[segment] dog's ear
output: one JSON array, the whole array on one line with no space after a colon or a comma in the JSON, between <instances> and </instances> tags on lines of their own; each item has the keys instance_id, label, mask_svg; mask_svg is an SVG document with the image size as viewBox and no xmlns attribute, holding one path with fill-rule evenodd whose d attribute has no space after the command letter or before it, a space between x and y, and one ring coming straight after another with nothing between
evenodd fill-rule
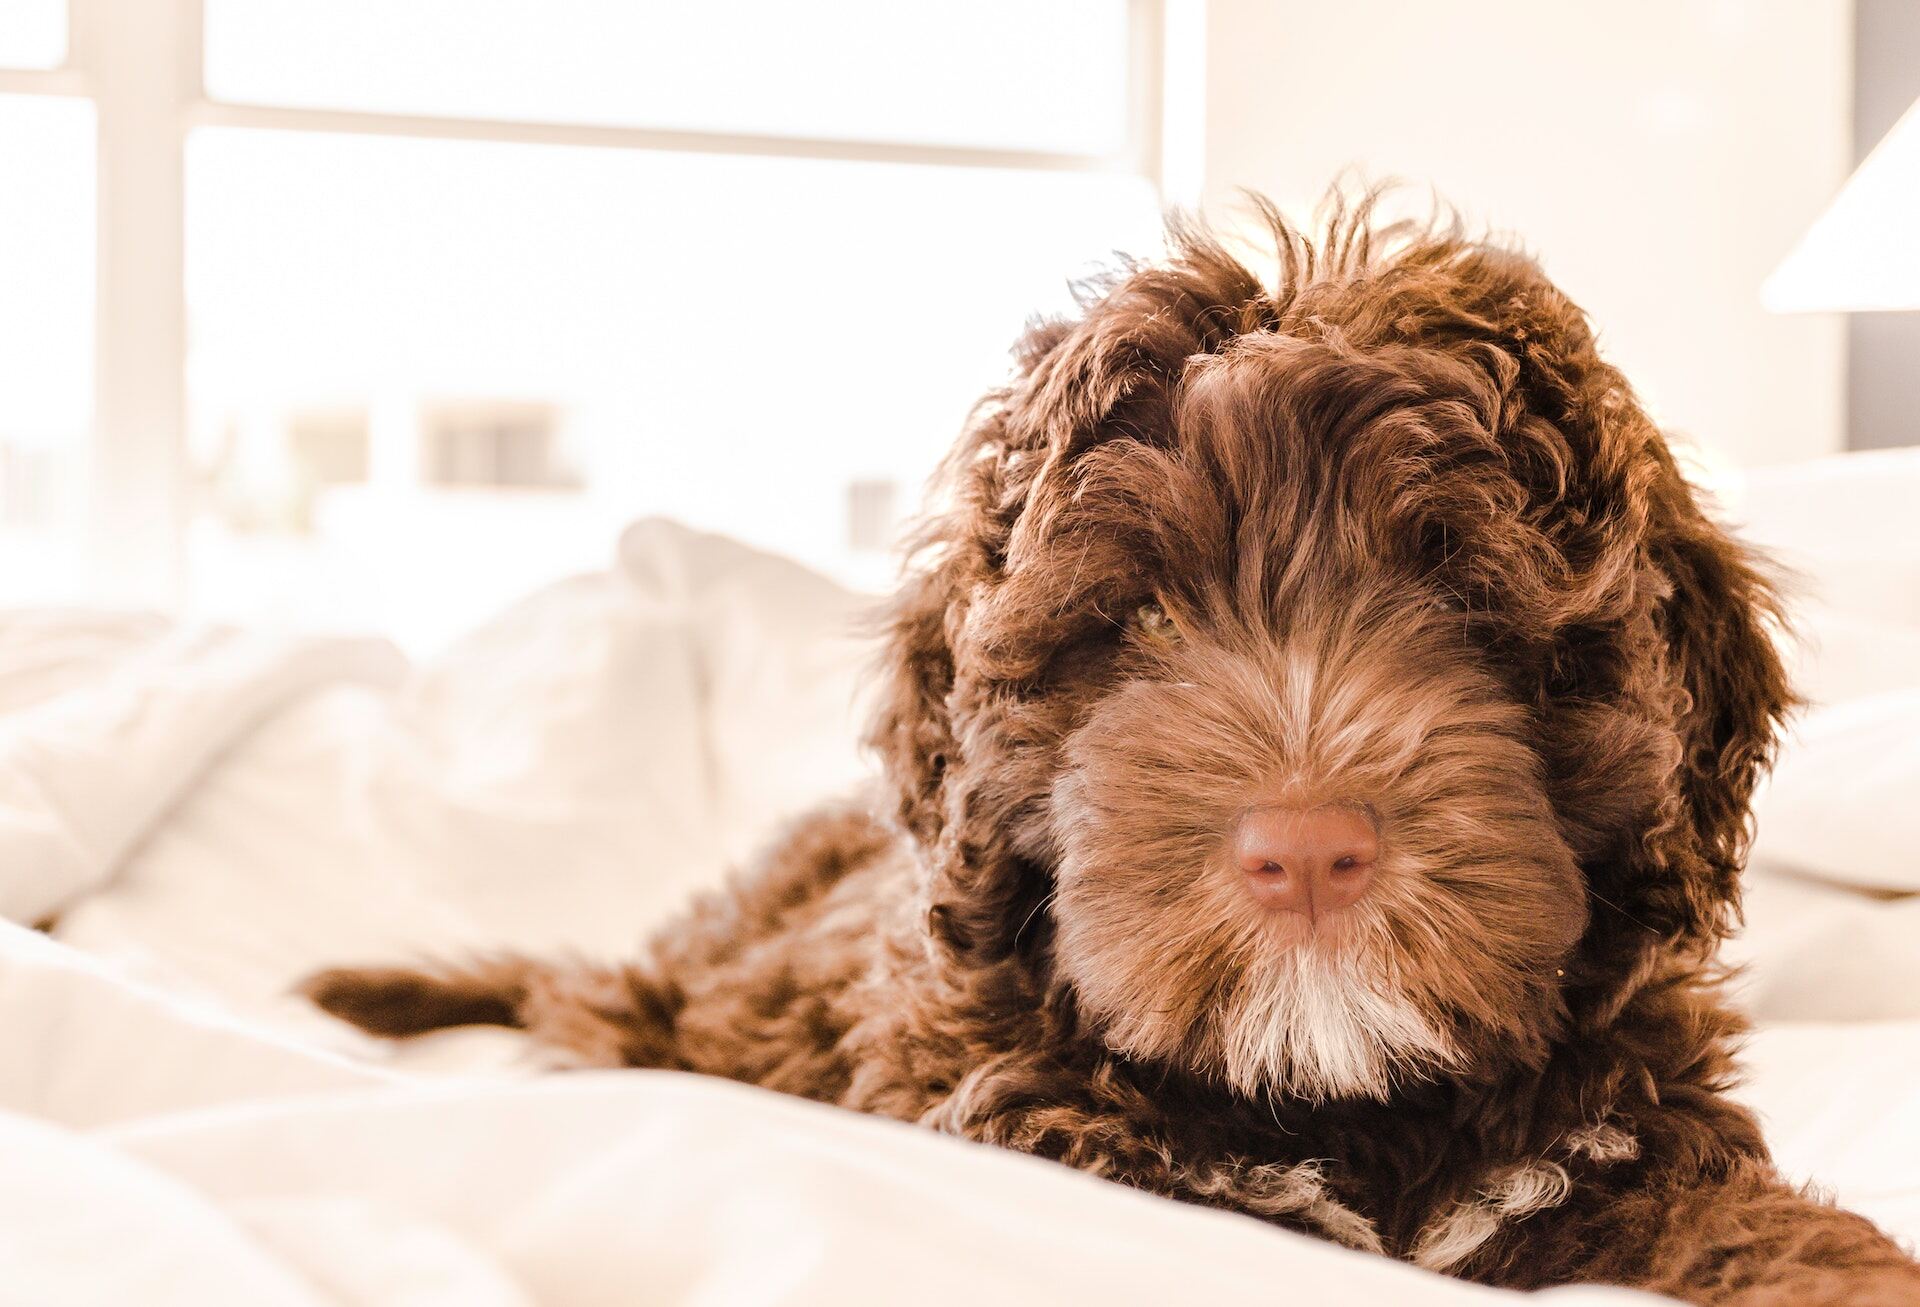
<instances>
[{"instance_id":1,"label":"dog's ear","mask_svg":"<svg viewBox=\"0 0 1920 1307\"><path fill-rule=\"evenodd\" d=\"M1035 325L1017 348L1014 382L982 403L941 475L949 505L922 532L922 562L885 616L882 704L868 735L894 790L900 822L922 846L929 920L934 936L959 957L984 960L1007 956L1048 891L1043 872L1018 853L1009 810L1018 803L1018 760L982 752L1009 747L997 723L1019 694L1014 682L1048 653L1045 614L1057 617L1068 596L1056 595L1046 518L1071 498L1075 466L1083 454L1118 436L1143 441L1170 429L1174 393L1188 360L1271 318L1272 304L1255 276L1203 235L1174 228L1175 255L1163 265L1132 268L1088 291L1082 319Z\"/></svg>"},{"instance_id":2,"label":"dog's ear","mask_svg":"<svg viewBox=\"0 0 1920 1307\"><path fill-rule=\"evenodd\" d=\"M934 482L935 493L945 492L950 502L930 516L910 542L908 576L881 616L880 701L865 742L877 754L896 796L900 824L923 845L932 846L944 829L943 779L955 751L951 701L956 681L956 642L962 638L975 588L991 585L1003 568L1007 543L1026 493L1022 468L1031 461L1016 425L1022 409L1030 405L1035 370L1058 349L1070 330L1067 324L1050 321L1033 324L1015 348L1016 378L1012 385L983 399Z\"/></svg>"},{"instance_id":3,"label":"dog's ear","mask_svg":"<svg viewBox=\"0 0 1920 1307\"><path fill-rule=\"evenodd\" d=\"M1686 892L1681 920L1686 934L1703 943L1723 935L1739 902L1739 878L1749 836L1749 804L1756 784L1771 761L1780 724L1796 702L1773 635L1782 622L1778 598L1755 557L1707 516L1663 444L1650 451L1660 470L1651 493L1652 522L1648 553L1667 590L1657 609L1657 622L1682 692L1675 707L1681 748L1678 781L1683 814L1678 828L1657 838Z\"/></svg>"},{"instance_id":4,"label":"dog's ear","mask_svg":"<svg viewBox=\"0 0 1920 1307\"><path fill-rule=\"evenodd\" d=\"M1017 373L1011 386L983 400L935 484L949 502L923 526L914 550L918 562L884 616L880 705L866 738L883 765L901 824L920 846L923 902L931 935L953 959L985 963L1011 954L1021 924L1047 892L1042 875L1016 854L999 805L981 801L982 783L1011 770L1002 756L978 756L1001 747L993 725L1008 703L1006 658L1022 652L994 633L1005 626L1018 541L1033 535L1029 511L1050 496L1076 452L1096 443L1116 404L1139 400L1139 377L1128 377L1128 356L1099 326L1105 303L1076 324L1044 323L1031 328L1016 351Z\"/></svg>"},{"instance_id":5,"label":"dog's ear","mask_svg":"<svg viewBox=\"0 0 1920 1307\"><path fill-rule=\"evenodd\" d=\"M1005 923L1021 897L1045 891L1026 884L1027 874L1007 847L1006 833L970 811L976 806L952 776L974 766L976 775L991 773L996 759L965 757L967 739L984 748L983 719L994 712L992 687L969 661L975 608L1002 581L1008 541L1026 498L1032 453L1011 439L1022 391L1031 381L1029 366L1015 389L984 401L942 474L951 503L923 526L915 547L918 561L884 615L880 673L881 699L866 739L882 764L899 823L919 847L921 901L930 935L949 958L965 963L1003 958L1012 948Z\"/></svg>"},{"instance_id":6,"label":"dog's ear","mask_svg":"<svg viewBox=\"0 0 1920 1307\"><path fill-rule=\"evenodd\" d=\"M1036 460L1032 424L1037 372L1071 334L1065 324L1049 322L1032 326L1017 348L1015 382L982 400L933 486L948 502L927 519L912 544L908 576L882 617L878 707L865 740L881 762L899 823L920 848L922 902L932 937L960 959L999 952L994 908L1018 892L1019 871L992 832L966 833L965 797L951 794L949 774L963 766L955 714L978 716L981 687L960 669L974 603L1001 580L1010 535L1023 507Z\"/></svg>"},{"instance_id":7,"label":"dog's ear","mask_svg":"<svg viewBox=\"0 0 1920 1307\"><path fill-rule=\"evenodd\" d=\"M1587 319L1528 257L1496 249L1472 248L1450 268L1458 287L1449 312L1424 326L1431 332L1492 342L1511 360L1526 409L1551 424L1565 442L1566 481L1556 493L1582 510L1565 516L1570 571L1589 579L1584 616L1569 629L1584 639L1581 651L1560 651L1577 694L1548 697L1541 710L1560 756L1551 762L1571 808L1566 820L1614 827L1611 840L1592 834L1607 866L1589 869L1607 884L1595 888L1628 923L1675 941L1708 944L1725 932L1737 910L1752 791L1771 758L1779 724L1795 702L1771 631L1781 621L1778 601L1757 560L1709 516L1622 376L1600 358Z\"/></svg>"},{"instance_id":8,"label":"dog's ear","mask_svg":"<svg viewBox=\"0 0 1920 1307\"><path fill-rule=\"evenodd\" d=\"M950 564L939 564L909 580L884 616L880 703L867 733L867 744L878 756L895 795L899 821L921 844L932 844L942 830L940 791L953 743L948 703L954 680L954 657L947 625L948 611L959 602L961 586Z\"/></svg>"}]
</instances>

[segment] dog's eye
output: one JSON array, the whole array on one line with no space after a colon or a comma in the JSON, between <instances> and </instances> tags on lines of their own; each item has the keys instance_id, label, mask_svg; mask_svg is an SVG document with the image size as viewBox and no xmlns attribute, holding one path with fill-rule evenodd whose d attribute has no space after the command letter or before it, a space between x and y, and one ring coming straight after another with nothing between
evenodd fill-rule
<instances>
[{"instance_id":1,"label":"dog's eye","mask_svg":"<svg viewBox=\"0 0 1920 1307\"><path fill-rule=\"evenodd\" d=\"M1181 636L1179 629L1162 605L1156 602L1147 602L1137 607L1131 615L1127 625L1144 639L1167 644L1179 643Z\"/></svg>"}]
</instances>

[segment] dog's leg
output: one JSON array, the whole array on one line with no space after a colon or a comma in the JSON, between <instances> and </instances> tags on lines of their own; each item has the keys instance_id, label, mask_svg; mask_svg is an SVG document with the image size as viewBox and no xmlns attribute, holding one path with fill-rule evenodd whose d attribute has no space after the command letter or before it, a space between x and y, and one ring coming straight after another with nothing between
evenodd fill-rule
<instances>
[{"instance_id":1,"label":"dog's leg","mask_svg":"<svg viewBox=\"0 0 1920 1307\"><path fill-rule=\"evenodd\" d=\"M1681 1184L1670 1179L1585 1201L1575 1194L1564 1208L1515 1222L1456 1274L1520 1288L1581 1281L1626 1285L1713 1307L1888 1307L1920 1304L1920 1269L1894 1241L1867 1220L1783 1183L1771 1167L1756 1159L1738 1164L1716 1179Z\"/></svg>"},{"instance_id":2,"label":"dog's leg","mask_svg":"<svg viewBox=\"0 0 1920 1307\"><path fill-rule=\"evenodd\" d=\"M1693 1302L1758 1307L1913 1307L1920 1302L1920 1269L1897 1244L1866 1219L1773 1180L1736 1175L1721 1183L1674 1195L1648 1251L1651 1275L1643 1287ZM1620 1232L1629 1238L1652 1222L1644 1208Z\"/></svg>"},{"instance_id":3,"label":"dog's leg","mask_svg":"<svg viewBox=\"0 0 1920 1307\"><path fill-rule=\"evenodd\" d=\"M299 986L299 992L330 1014L382 1037L401 1038L462 1025L524 1026L519 1013L526 998L530 974L542 964L518 957L506 956L443 967L355 967L328 969L307 977Z\"/></svg>"},{"instance_id":4,"label":"dog's leg","mask_svg":"<svg viewBox=\"0 0 1920 1307\"><path fill-rule=\"evenodd\" d=\"M303 981L300 991L327 1012L378 1036L404 1038L454 1026L489 1025L524 1029L535 1042L560 1052L571 1065L680 1068L683 1061L675 1049L674 1020L680 1005L672 990L638 967L608 967L550 963L515 955L494 955L456 964L415 967L364 967L328 969Z\"/></svg>"}]
</instances>

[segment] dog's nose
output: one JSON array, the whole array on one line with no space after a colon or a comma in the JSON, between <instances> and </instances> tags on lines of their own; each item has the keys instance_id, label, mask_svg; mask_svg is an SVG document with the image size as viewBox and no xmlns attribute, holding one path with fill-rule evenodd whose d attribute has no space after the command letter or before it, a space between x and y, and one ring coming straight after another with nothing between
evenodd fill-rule
<instances>
[{"instance_id":1,"label":"dog's nose","mask_svg":"<svg viewBox=\"0 0 1920 1307\"><path fill-rule=\"evenodd\" d=\"M1266 807L1252 808L1241 817L1235 836L1234 856L1256 901L1274 910L1299 913L1316 922L1321 915L1356 903L1369 891L1379 853L1379 836L1369 813L1353 805L1329 804L1309 809Z\"/></svg>"}]
</instances>

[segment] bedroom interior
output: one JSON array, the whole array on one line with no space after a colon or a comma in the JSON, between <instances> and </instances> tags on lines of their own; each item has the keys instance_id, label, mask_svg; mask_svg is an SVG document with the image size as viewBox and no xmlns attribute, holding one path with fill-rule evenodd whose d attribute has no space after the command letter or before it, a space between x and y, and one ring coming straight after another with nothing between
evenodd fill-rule
<instances>
[{"instance_id":1,"label":"bedroom interior","mask_svg":"<svg viewBox=\"0 0 1920 1307\"><path fill-rule=\"evenodd\" d=\"M1759 1111L1779 1165L1914 1247L1920 1224L1920 458L1920 8L1897 0L1466 0L1319 4L1257 0L988 0L959 10L862 0L635 5L613 0L10 0L0 18L0 622L0 1290L0 1302L625 1303L799 1303L1254 1299L1283 1267L1302 1301L1477 1303L1500 1293L914 1130L717 1081L650 1071L541 1078L514 1033L470 1028L391 1048L326 1019L290 992L298 977L338 959L505 946L615 957L803 811L868 782L873 603L893 587L925 484L1030 316L1071 310L1076 279L1158 248L1169 208L1242 231L1255 192L1304 221L1331 181L1401 180L1393 201L1512 235L1578 303L1725 520L1780 565L1794 620L1779 636L1804 701L1757 803L1743 930L1724 947L1751 1033L1738 1098ZM1550 1289L1571 1303L1645 1301L1620 1289Z\"/></svg>"}]
</instances>

